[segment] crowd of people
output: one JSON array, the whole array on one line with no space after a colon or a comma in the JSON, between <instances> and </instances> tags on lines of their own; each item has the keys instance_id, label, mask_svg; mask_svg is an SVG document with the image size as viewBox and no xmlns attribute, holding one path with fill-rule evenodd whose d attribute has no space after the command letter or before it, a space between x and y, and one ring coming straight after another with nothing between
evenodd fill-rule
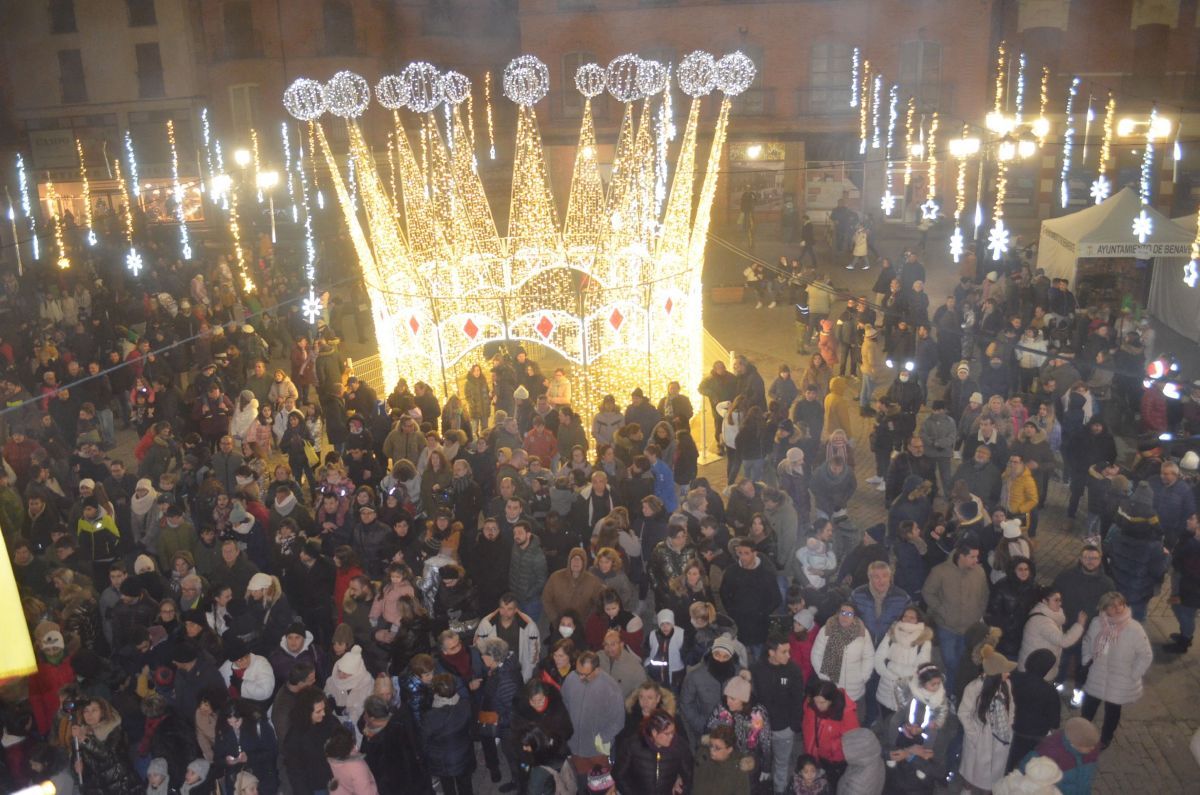
<instances>
[{"instance_id":1,"label":"crowd of people","mask_svg":"<svg viewBox=\"0 0 1200 795\"><path fill-rule=\"evenodd\" d=\"M931 319L920 258L910 251L897 269L884 262L874 296L838 296L828 277L786 261L760 279L796 307L798 349L817 351L797 374L784 365L769 386L747 358L715 364L698 389L710 401L729 486L700 477L691 401L677 382L657 401L640 390L591 408L572 404L569 372L546 373L519 347L476 364L445 403L429 384L400 382L385 396L348 370L339 338L355 320L355 298L310 329L296 311L264 312L240 299L226 260L151 267L138 291L65 273L40 281L0 278L3 414L0 520L38 660L37 673L4 688L2 786L9 791L43 779L83 795L470 793L478 756L501 792L925 794L956 780L973 790L1089 792L1099 756L1115 739L1123 707L1139 700L1152 653L1142 622L1168 571L1179 631L1167 651L1187 653L1200 600L1197 452L1159 439L1200 429L1200 385L1177 402L1140 378L1153 343L1148 327L1123 310L1077 306L1065 284L1047 281L1017 258L979 280L970 272ZM1034 562L1040 513L1055 482L1068 485L1068 517L1083 504L1077 565L1041 581ZM861 529L848 516L853 503L882 498L887 521ZM1140 425L1145 432L1134 457L1121 458L1110 426ZM856 442L866 442L876 470L859 493Z\"/></svg>"}]
</instances>

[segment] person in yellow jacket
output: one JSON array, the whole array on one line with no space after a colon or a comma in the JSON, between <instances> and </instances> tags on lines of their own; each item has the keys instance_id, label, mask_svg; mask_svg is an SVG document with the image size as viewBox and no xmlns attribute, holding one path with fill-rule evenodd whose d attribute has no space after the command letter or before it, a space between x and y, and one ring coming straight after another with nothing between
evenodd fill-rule
<instances>
[{"instance_id":1,"label":"person in yellow jacket","mask_svg":"<svg viewBox=\"0 0 1200 795\"><path fill-rule=\"evenodd\" d=\"M91 562L95 571L94 582L103 582L108 575L109 565L117 558L120 533L113 516L102 510L96 497L90 495L82 501L82 514L76 525L76 533L80 558Z\"/></svg>"},{"instance_id":2,"label":"person in yellow jacket","mask_svg":"<svg viewBox=\"0 0 1200 795\"><path fill-rule=\"evenodd\" d=\"M1016 453L1010 453L1007 466L1002 477L1002 498L1003 506L1010 517L1021 518L1023 529L1032 535L1036 528L1031 528L1030 523L1038 504L1039 495L1036 482L1031 471L1026 465L1022 456Z\"/></svg>"},{"instance_id":3,"label":"person in yellow jacket","mask_svg":"<svg viewBox=\"0 0 1200 795\"><path fill-rule=\"evenodd\" d=\"M824 401L824 423L822 431L822 441L827 441L830 435L837 430L843 430L848 436L852 435L852 427L849 407L852 396L848 393L849 381L846 377L836 376L830 380L830 390Z\"/></svg>"},{"instance_id":4,"label":"person in yellow jacket","mask_svg":"<svg viewBox=\"0 0 1200 795\"><path fill-rule=\"evenodd\" d=\"M865 329L861 349L860 375L862 382L859 398L860 412L865 416L869 416L872 412L871 405L874 391L878 379L882 374L884 367L885 355L883 349L883 340L877 327L868 325Z\"/></svg>"}]
</instances>

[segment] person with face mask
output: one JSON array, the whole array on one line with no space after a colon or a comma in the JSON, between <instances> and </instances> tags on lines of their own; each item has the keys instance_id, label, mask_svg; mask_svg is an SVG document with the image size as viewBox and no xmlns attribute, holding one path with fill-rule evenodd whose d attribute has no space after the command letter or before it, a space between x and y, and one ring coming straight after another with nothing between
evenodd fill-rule
<instances>
[{"instance_id":1,"label":"person with face mask","mask_svg":"<svg viewBox=\"0 0 1200 795\"><path fill-rule=\"evenodd\" d=\"M542 602L547 616L553 625L565 611L572 610L585 622L595 609L604 586L598 577L587 570L586 552L576 546L568 555L566 567L555 572L547 579L542 594Z\"/></svg>"}]
</instances>

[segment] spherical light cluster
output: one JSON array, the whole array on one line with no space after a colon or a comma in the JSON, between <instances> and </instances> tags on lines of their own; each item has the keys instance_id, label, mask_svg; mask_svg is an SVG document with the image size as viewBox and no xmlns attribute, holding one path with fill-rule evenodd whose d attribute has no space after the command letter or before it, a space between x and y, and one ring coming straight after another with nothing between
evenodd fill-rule
<instances>
[{"instance_id":1,"label":"spherical light cluster","mask_svg":"<svg viewBox=\"0 0 1200 795\"><path fill-rule=\"evenodd\" d=\"M637 81L642 94L647 97L655 95L661 92L667 87L669 79L668 72L665 66L657 61L643 59L638 62L637 73Z\"/></svg>"},{"instance_id":2,"label":"spherical light cluster","mask_svg":"<svg viewBox=\"0 0 1200 795\"><path fill-rule=\"evenodd\" d=\"M456 105L466 100L470 93L471 85L469 78L459 72L449 71L442 76L443 93L446 100L452 104Z\"/></svg>"},{"instance_id":3,"label":"spherical light cluster","mask_svg":"<svg viewBox=\"0 0 1200 795\"><path fill-rule=\"evenodd\" d=\"M549 72L545 63L531 55L522 55L512 60L504 70L503 79L503 89L506 97L515 103L529 108L545 97L549 90Z\"/></svg>"},{"instance_id":4,"label":"spherical light cluster","mask_svg":"<svg viewBox=\"0 0 1200 795\"><path fill-rule=\"evenodd\" d=\"M642 59L633 54L625 54L612 59L606 70L606 86L610 94L620 102L635 102L643 97L642 88L638 79L639 67Z\"/></svg>"},{"instance_id":5,"label":"spherical light cluster","mask_svg":"<svg viewBox=\"0 0 1200 795\"><path fill-rule=\"evenodd\" d=\"M375 90L375 95L382 106L390 110L400 110L408 105L410 98L408 84L398 75L386 75L378 81Z\"/></svg>"},{"instance_id":6,"label":"spherical light cluster","mask_svg":"<svg viewBox=\"0 0 1200 795\"><path fill-rule=\"evenodd\" d=\"M604 68L594 63L587 63L578 68L575 75L575 85L578 91L586 98L593 98L603 93L606 87L606 73Z\"/></svg>"},{"instance_id":7,"label":"spherical light cluster","mask_svg":"<svg viewBox=\"0 0 1200 795\"><path fill-rule=\"evenodd\" d=\"M716 62L712 55L706 52L697 50L684 57L678 66L678 79L680 87L685 94L694 98L709 95L716 85Z\"/></svg>"},{"instance_id":8,"label":"spherical light cluster","mask_svg":"<svg viewBox=\"0 0 1200 795\"><path fill-rule=\"evenodd\" d=\"M318 119L326 110L322 84L318 81L307 78L299 78L291 84L284 94L283 103L287 111L294 117L303 121L312 121Z\"/></svg>"},{"instance_id":9,"label":"spherical light cluster","mask_svg":"<svg viewBox=\"0 0 1200 795\"><path fill-rule=\"evenodd\" d=\"M339 71L324 85L322 93L325 106L331 113L342 118L355 118L362 115L370 103L370 88L368 82L362 76L349 71Z\"/></svg>"},{"instance_id":10,"label":"spherical light cluster","mask_svg":"<svg viewBox=\"0 0 1200 795\"><path fill-rule=\"evenodd\" d=\"M422 113L434 111L444 100L444 85L438 69L428 62L415 62L410 64L402 71L400 78L408 88L408 107L415 112Z\"/></svg>"},{"instance_id":11,"label":"spherical light cluster","mask_svg":"<svg viewBox=\"0 0 1200 795\"><path fill-rule=\"evenodd\" d=\"M737 96L744 92L752 83L756 75L757 70L753 61L746 55L739 50L722 57L716 64L716 84L719 89L728 96Z\"/></svg>"}]
</instances>

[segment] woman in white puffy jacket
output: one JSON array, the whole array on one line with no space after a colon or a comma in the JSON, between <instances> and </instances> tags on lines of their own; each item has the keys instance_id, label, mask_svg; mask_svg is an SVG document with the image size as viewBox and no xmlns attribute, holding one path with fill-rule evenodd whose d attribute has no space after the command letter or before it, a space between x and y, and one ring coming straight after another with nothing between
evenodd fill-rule
<instances>
[{"instance_id":1,"label":"woman in white puffy jacket","mask_svg":"<svg viewBox=\"0 0 1200 795\"><path fill-rule=\"evenodd\" d=\"M822 679L835 682L852 699L858 702L864 698L867 683L874 669L875 650L869 634L852 604L843 602L820 630L814 642L811 657L814 672Z\"/></svg>"},{"instance_id":2,"label":"woman in white puffy jacket","mask_svg":"<svg viewBox=\"0 0 1200 795\"><path fill-rule=\"evenodd\" d=\"M1039 601L1032 609L1025 625L1018 660L1020 670L1025 671L1025 663L1030 654L1039 649L1049 650L1055 656L1055 663L1046 675L1046 681L1053 681L1058 671L1062 651L1078 642L1082 636L1088 620L1087 611L1080 611L1070 629L1064 632L1066 617L1062 608L1062 594L1057 590L1047 587L1042 589Z\"/></svg>"},{"instance_id":3,"label":"woman in white puffy jacket","mask_svg":"<svg viewBox=\"0 0 1200 795\"><path fill-rule=\"evenodd\" d=\"M907 685L920 666L931 661L933 632L924 622L919 609L910 605L903 612L900 618L885 634L874 654L874 669L880 676L876 694L877 702L886 710L885 718L897 709L897 684Z\"/></svg>"}]
</instances>

